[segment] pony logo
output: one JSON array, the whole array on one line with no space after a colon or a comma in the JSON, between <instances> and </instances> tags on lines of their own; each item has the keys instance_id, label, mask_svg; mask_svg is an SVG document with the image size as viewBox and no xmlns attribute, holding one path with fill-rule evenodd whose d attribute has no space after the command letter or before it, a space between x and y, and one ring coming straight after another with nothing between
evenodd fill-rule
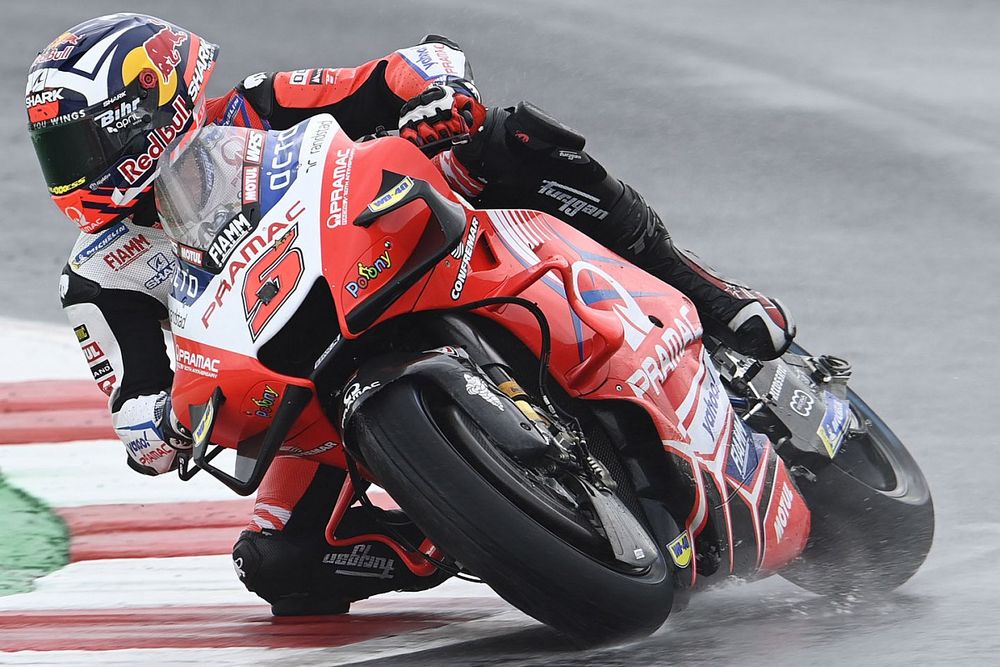
<instances>
[{"instance_id":1,"label":"pony logo","mask_svg":"<svg viewBox=\"0 0 1000 667\"><path fill-rule=\"evenodd\" d=\"M177 48L187 40L187 33L173 31L170 27L165 25L162 29L145 41L142 47L150 61L159 72L164 80L169 79L181 61L181 56Z\"/></svg>"}]
</instances>

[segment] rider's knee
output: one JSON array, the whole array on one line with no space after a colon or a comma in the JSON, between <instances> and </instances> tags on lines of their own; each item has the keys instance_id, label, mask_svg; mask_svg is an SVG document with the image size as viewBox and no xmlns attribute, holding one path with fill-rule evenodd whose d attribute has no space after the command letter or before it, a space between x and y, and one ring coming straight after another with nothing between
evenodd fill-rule
<instances>
[{"instance_id":1,"label":"rider's knee","mask_svg":"<svg viewBox=\"0 0 1000 667\"><path fill-rule=\"evenodd\" d=\"M289 541L279 532L265 532L243 531L233 549L233 563L237 575L246 588L272 604L283 597L304 592L305 584L304 573L308 559L301 549Z\"/></svg>"}]
</instances>

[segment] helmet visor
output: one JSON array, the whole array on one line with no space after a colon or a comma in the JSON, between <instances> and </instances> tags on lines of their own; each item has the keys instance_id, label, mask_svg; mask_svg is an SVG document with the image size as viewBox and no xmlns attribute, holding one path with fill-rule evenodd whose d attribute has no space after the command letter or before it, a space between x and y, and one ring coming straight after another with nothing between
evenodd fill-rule
<instances>
[{"instance_id":1,"label":"helmet visor","mask_svg":"<svg viewBox=\"0 0 1000 667\"><path fill-rule=\"evenodd\" d=\"M140 89L137 83L132 83L114 104L102 102L83 111L82 118L61 122L59 117L29 125L29 133L47 185L52 194L60 195L93 181L114 165L122 156L141 148L155 115L163 112L157 110L156 95Z\"/></svg>"},{"instance_id":2,"label":"helmet visor","mask_svg":"<svg viewBox=\"0 0 1000 667\"><path fill-rule=\"evenodd\" d=\"M167 234L171 239L193 248L207 250L215 237L242 209L243 150L251 129L210 125L188 133L167 148L166 157L162 162L155 192L160 219Z\"/></svg>"}]
</instances>

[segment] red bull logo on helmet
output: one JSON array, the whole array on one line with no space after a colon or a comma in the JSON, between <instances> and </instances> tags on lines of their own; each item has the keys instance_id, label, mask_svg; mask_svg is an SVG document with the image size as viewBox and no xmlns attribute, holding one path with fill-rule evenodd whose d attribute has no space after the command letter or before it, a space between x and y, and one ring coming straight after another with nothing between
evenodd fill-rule
<instances>
[{"instance_id":1,"label":"red bull logo on helmet","mask_svg":"<svg viewBox=\"0 0 1000 667\"><path fill-rule=\"evenodd\" d=\"M73 33L67 32L61 35L51 42L43 51L38 54L33 63L33 66L44 62L59 61L64 60L70 56L79 41L79 37Z\"/></svg>"},{"instance_id":2,"label":"red bull logo on helmet","mask_svg":"<svg viewBox=\"0 0 1000 667\"><path fill-rule=\"evenodd\" d=\"M164 27L143 43L143 48L149 60L160 73L164 80L168 80L181 61L181 55L178 49L187 39L187 34L182 32L176 32L168 26Z\"/></svg>"},{"instance_id":3,"label":"red bull logo on helmet","mask_svg":"<svg viewBox=\"0 0 1000 667\"><path fill-rule=\"evenodd\" d=\"M136 158L128 158L118 165L118 172L132 184L139 182L156 164L158 159L169 144L185 127L192 114L182 98L178 97L174 99L173 108L175 112L170 125L156 129L147 135L149 139L149 146L143 154Z\"/></svg>"}]
</instances>

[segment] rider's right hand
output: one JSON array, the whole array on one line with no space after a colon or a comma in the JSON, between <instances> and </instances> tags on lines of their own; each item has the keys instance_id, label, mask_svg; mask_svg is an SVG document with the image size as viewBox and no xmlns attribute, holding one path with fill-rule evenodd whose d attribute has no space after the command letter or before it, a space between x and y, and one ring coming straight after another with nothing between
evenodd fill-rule
<instances>
[{"instance_id":1,"label":"rider's right hand","mask_svg":"<svg viewBox=\"0 0 1000 667\"><path fill-rule=\"evenodd\" d=\"M180 454L191 449L192 445L191 433L179 421L173 411L170 396L166 391L154 396L142 396L126 401L116 418L116 429L126 448L128 466L139 473L154 476L175 470L180 462Z\"/></svg>"},{"instance_id":2,"label":"rider's right hand","mask_svg":"<svg viewBox=\"0 0 1000 667\"><path fill-rule=\"evenodd\" d=\"M400 110L399 131L401 137L420 147L464 134L473 135L479 130L486 116L486 108L482 105L478 91L470 81L458 77L445 81L436 81L419 94L405 103Z\"/></svg>"}]
</instances>

